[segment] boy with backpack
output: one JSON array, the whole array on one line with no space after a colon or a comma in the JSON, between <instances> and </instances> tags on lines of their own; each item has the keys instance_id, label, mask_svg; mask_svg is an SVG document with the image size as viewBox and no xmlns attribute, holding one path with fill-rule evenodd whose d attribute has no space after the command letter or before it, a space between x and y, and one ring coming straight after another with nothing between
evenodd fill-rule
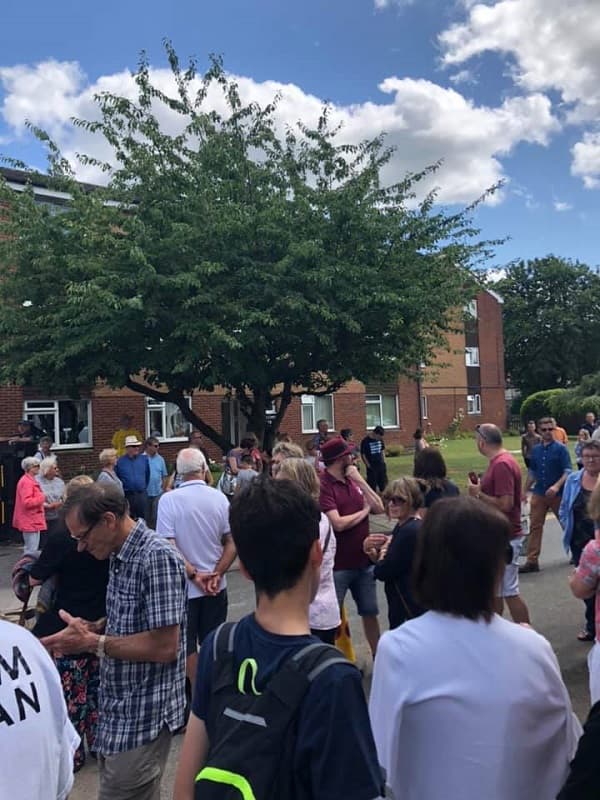
<instances>
[{"instance_id":1,"label":"boy with backpack","mask_svg":"<svg viewBox=\"0 0 600 800\"><path fill-rule=\"evenodd\" d=\"M372 735L359 671L335 649L310 636L308 609L317 589L322 556L319 538L320 508L295 481L260 479L251 482L244 493L231 501L230 525L243 573L255 583L258 609L235 624L226 623L207 637L201 648L192 708L178 766L174 800L245 798L288 800L373 800L383 795L383 783Z\"/></svg>"}]
</instances>

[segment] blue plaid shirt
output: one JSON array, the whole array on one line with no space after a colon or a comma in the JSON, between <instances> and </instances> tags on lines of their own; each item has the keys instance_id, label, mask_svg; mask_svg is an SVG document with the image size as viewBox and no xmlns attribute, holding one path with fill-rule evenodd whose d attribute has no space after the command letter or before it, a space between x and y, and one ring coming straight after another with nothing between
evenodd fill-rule
<instances>
[{"instance_id":1,"label":"blue plaid shirt","mask_svg":"<svg viewBox=\"0 0 600 800\"><path fill-rule=\"evenodd\" d=\"M105 657L101 663L98 729L95 748L104 755L128 751L155 740L165 725L172 731L182 726L185 702L185 641L186 579L182 557L175 548L157 536L140 519L117 554L111 556L106 600L107 614L106 635L122 637L167 626L180 625L180 640L177 660L171 663L134 662Z\"/></svg>"}]
</instances>

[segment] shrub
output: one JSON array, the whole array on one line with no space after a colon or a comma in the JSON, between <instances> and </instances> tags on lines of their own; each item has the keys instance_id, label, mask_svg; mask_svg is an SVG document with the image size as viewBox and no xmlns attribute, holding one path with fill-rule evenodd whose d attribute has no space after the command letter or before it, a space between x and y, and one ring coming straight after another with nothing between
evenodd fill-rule
<instances>
[{"instance_id":1,"label":"shrub","mask_svg":"<svg viewBox=\"0 0 600 800\"><path fill-rule=\"evenodd\" d=\"M403 454L405 448L400 444L395 445L390 445L386 447L386 456L391 457L397 457Z\"/></svg>"},{"instance_id":2,"label":"shrub","mask_svg":"<svg viewBox=\"0 0 600 800\"><path fill-rule=\"evenodd\" d=\"M564 394L567 390L558 388L540 391L530 395L523 401L520 411L521 419L525 425L529 419L536 421L542 417L547 416L559 416L554 409L553 404L554 400Z\"/></svg>"}]
</instances>

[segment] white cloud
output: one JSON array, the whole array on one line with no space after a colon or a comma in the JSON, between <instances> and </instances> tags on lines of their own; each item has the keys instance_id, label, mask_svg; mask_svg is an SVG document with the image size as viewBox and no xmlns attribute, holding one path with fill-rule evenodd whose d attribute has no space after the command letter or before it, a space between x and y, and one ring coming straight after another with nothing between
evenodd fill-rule
<instances>
[{"instance_id":1,"label":"white cloud","mask_svg":"<svg viewBox=\"0 0 600 800\"><path fill-rule=\"evenodd\" d=\"M384 175L387 182L403 179L407 171L418 171L443 158L441 170L422 183L422 192L440 185L439 202L469 203L506 175L501 160L521 141L544 145L560 126L551 113L550 101L540 94L507 99L497 107L478 106L455 90L424 80L389 77L378 88L388 97L379 103L369 102L347 106L332 106L331 122L343 124L341 139L356 142L386 132L387 143L396 147L396 152ZM93 97L96 92L111 91L134 99L137 87L130 73L124 72L101 77L93 84L87 83L77 64L52 62L30 66L0 68L0 82L4 85L5 99L1 110L8 125L15 131L22 131L26 118L50 130L66 156L74 163L76 151L110 161L111 150L103 140L72 126L69 121L72 116L88 119L96 118L98 113ZM243 76L237 78L242 99L265 105L279 92L281 99L275 116L280 131L300 120L307 125L315 125L322 110L322 100L294 85L272 81L258 82ZM173 134L180 131L180 121L176 114L160 106L158 112L162 127ZM167 69L152 69L152 80L164 91L173 93L172 75ZM99 181L103 177L96 169L78 167L78 177L88 181ZM223 99L215 89L208 97L207 103L221 112L225 110ZM499 202L497 194L490 202Z\"/></svg>"},{"instance_id":2,"label":"white cloud","mask_svg":"<svg viewBox=\"0 0 600 800\"><path fill-rule=\"evenodd\" d=\"M570 124L590 124L595 130L600 112L600 15L597 0L498 0L490 4L466 3L466 21L451 26L438 37L443 53L442 61L447 67L461 65L486 51L499 53L510 59L512 77L517 87L529 92L557 91L560 95L564 119ZM573 162L572 173L582 177L587 187L596 183L595 175L581 172L582 158ZM584 136L582 147L584 153L589 149Z\"/></svg>"},{"instance_id":3,"label":"white cloud","mask_svg":"<svg viewBox=\"0 0 600 800\"><path fill-rule=\"evenodd\" d=\"M575 144L571 151L573 157L571 169L572 174L582 177L585 188L592 189L600 188L600 133L593 133L589 132L584 134L582 141Z\"/></svg>"},{"instance_id":4,"label":"white cloud","mask_svg":"<svg viewBox=\"0 0 600 800\"><path fill-rule=\"evenodd\" d=\"M383 10L388 8L393 7L403 8L414 4L417 0L374 0L374 5L377 10Z\"/></svg>"},{"instance_id":5,"label":"white cloud","mask_svg":"<svg viewBox=\"0 0 600 800\"><path fill-rule=\"evenodd\" d=\"M449 77L450 82L455 85L464 84L469 84L474 85L478 83L478 81L475 77L471 70L466 69L462 69Z\"/></svg>"},{"instance_id":6,"label":"white cloud","mask_svg":"<svg viewBox=\"0 0 600 800\"><path fill-rule=\"evenodd\" d=\"M558 212L566 212L572 210L573 206L570 203L556 199L554 199L553 204L554 210Z\"/></svg>"}]
</instances>

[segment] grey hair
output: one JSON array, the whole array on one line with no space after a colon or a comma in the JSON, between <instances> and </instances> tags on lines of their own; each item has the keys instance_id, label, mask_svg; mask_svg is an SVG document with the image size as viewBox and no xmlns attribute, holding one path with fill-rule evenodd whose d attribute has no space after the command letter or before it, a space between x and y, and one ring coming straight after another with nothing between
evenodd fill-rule
<instances>
[{"instance_id":1,"label":"grey hair","mask_svg":"<svg viewBox=\"0 0 600 800\"><path fill-rule=\"evenodd\" d=\"M117 457L117 450L114 448L106 448L101 451L99 455L99 462L103 467L110 463L111 460Z\"/></svg>"},{"instance_id":2,"label":"grey hair","mask_svg":"<svg viewBox=\"0 0 600 800\"><path fill-rule=\"evenodd\" d=\"M33 466L38 465L38 467L40 463L39 459L32 456L29 456L22 459L21 464L21 468L25 473L29 471Z\"/></svg>"},{"instance_id":3,"label":"grey hair","mask_svg":"<svg viewBox=\"0 0 600 800\"><path fill-rule=\"evenodd\" d=\"M52 455L43 459L40 463L40 473L44 478L49 470L53 467L57 467L57 461L56 456Z\"/></svg>"},{"instance_id":4,"label":"grey hair","mask_svg":"<svg viewBox=\"0 0 600 800\"><path fill-rule=\"evenodd\" d=\"M84 474L79 475L75 476L67 483L65 491L65 497L67 497L82 486L86 486L91 484L95 481L89 476Z\"/></svg>"},{"instance_id":5,"label":"grey hair","mask_svg":"<svg viewBox=\"0 0 600 800\"><path fill-rule=\"evenodd\" d=\"M176 463L177 473L183 476L188 474L204 472L207 470L207 465L206 460L202 452L196 448L185 448L178 453Z\"/></svg>"}]
</instances>

